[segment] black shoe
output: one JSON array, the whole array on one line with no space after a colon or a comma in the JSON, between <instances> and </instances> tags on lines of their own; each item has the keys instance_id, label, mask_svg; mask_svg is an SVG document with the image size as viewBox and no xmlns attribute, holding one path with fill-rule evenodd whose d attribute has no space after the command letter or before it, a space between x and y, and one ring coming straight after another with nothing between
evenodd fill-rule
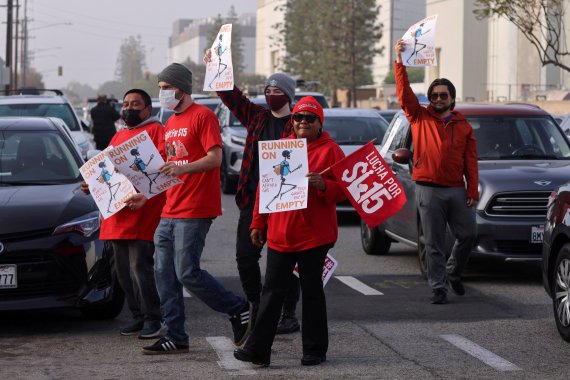
<instances>
[{"instance_id":1,"label":"black shoe","mask_svg":"<svg viewBox=\"0 0 570 380\"><path fill-rule=\"evenodd\" d=\"M124 336L136 335L137 334L142 330L144 326L144 322L142 321L136 321L125 327L121 329L120 334Z\"/></svg>"},{"instance_id":2,"label":"black shoe","mask_svg":"<svg viewBox=\"0 0 570 380\"><path fill-rule=\"evenodd\" d=\"M446 292L442 290L435 290L433 295L430 300L432 304L447 304L448 302Z\"/></svg>"},{"instance_id":3,"label":"black shoe","mask_svg":"<svg viewBox=\"0 0 570 380\"><path fill-rule=\"evenodd\" d=\"M460 296L463 296L465 293L465 289L461 281L461 279L457 278L459 279L453 279L455 280L449 279L448 282L449 284L454 293Z\"/></svg>"},{"instance_id":4,"label":"black shoe","mask_svg":"<svg viewBox=\"0 0 570 380\"><path fill-rule=\"evenodd\" d=\"M298 320L294 314L284 313L281 318L277 327L276 334L287 334L296 332L300 330L300 326Z\"/></svg>"},{"instance_id":5,"label":"black shoe","mask_svg":"<svg viewBox=\"0 0 570 380\"><path fill-rule=\"evenodd\" d=\"M322 355L304 354L301 360L301 364L306 366L319 365L323 362L327 361L326 360L326 355Z\"/></svg>"},{"instance_id":6,"label":"black shoe","mask_svg":"<svg viewBox=\"0 0 570 380\"><path fill-rule=\"evenodd\" d=\"M249 362L255 365L262 367L267 367L271 364L270 363L269 361L261 360L255 357L254 353L249 349L245 348L239 348L234 350L234 357L238 360L245 362Z\"/></svg>"},{"instance_id":7,"label":"black shoe","mask_svg":"<svg viewBox=\"0 0 570 380\"><path fill-rule=\"evenodd\" d=\"M147 322L144 327L140 332L138 339L150 339L163 337L166 333L166 326L159 321L154 321L152 322Z\"/></svg>"},{"instance_id":8,"label":"black shoe","mask_svg":"<svg viewBox=\"0 0 570 380\"><path fill-rule=\"evenodd\" d=\"M232 323L232 327L234 336L234 343L237 347L243 344L247 338L251 330L251 319L250 319L252 304L248 301L241 310L236 314L230 317L230 322Z\"/></svg>"},{"instance_id":9,"label":"black shoe","mask_svg":"<svg viewBox=\"0 0 570 380\"><path fill-rule=\"evenodd\" d=\"M176 344L166 337L164 337L156 341L152 346L143 347L143 354L149 355L170 354L189 353L189 346L187 345Z\"/></svg>"}]
</instances>

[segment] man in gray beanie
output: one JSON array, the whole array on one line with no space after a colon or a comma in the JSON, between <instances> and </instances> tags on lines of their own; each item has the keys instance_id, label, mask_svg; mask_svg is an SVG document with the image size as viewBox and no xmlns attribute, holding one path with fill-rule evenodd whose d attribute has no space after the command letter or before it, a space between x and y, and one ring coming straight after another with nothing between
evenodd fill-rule
<instances>
[{"instance_id":1,"label":"man in gray beanie","mask_svg":"<svg viewBox=\"0 0 570 380\"><path fill-rule=\"evenodd\" d=\"M262 248L252 244L249 229L252 219L259 178L258 155L258 141L276 140L292 134L291 105L294 101L296 81L290 76L283 73L275 73L268 77L265 83L265 96L269 109L260 105L252 103L237 87L230 91L216 92L222 101L234 115L246 128L248 133L246 139L239 178L237 185L236 203L240 211L237 230L236 255L238 270L243 289L248 299L253 305L252 322L254 323L262 289L259 261ZM277 334L292 333L300 330L295 310L299 297L299 279L292 274L291 279L291 285L285 300L282 316L277 329ZM209 48L204 57L204 63L210 62L212 52ZM225 186L223 191L228 193L235 189L235 183Z\"/></svg>"}]
</instances>

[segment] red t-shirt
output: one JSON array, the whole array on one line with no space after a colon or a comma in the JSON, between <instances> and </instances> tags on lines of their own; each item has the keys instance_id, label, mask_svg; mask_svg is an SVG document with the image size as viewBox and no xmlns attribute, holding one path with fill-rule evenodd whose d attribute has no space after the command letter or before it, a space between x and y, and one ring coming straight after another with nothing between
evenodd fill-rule
<instances>
[{"instance_id":1,"label":"red t-shirt","mask_svg":"<svg viewBox=\"0 0 570 380\"><path fill-rule=\"evenodd\" d=\"M153 241L155 231L159 222L161 213L166 197L164 192L149 199L141 209L133 211L126 207L110 217L103 220L101 224L100 234L100 238L104 240L140 240ZM124 142L146 130L151 139L163 158L166 158L164 147L164 127L158 122L152 122L148 124L134 129L125 129L117 132L111 140L110 145L115 146Z\"/></svg>"},{"instance_id":2,"label":"red t-shirt","mask_svg":"<svg viewBox=\"0 0 570 380\"><path fill-rule=\"evenodd\" d=\"M205 106L194 103L182 113L172 115L165 124L165 143L168 161L176 162L181 165L196 161L206 156L208 151L217 146L222 147L219 123L214 113ZM222 214L221 207L220 172L219 166L217 168L203 172L192 174L184 174L177 177L185 183L166 190L166 202L161 216L165 218L213 218Z\"/></svg>"}]
</instances>

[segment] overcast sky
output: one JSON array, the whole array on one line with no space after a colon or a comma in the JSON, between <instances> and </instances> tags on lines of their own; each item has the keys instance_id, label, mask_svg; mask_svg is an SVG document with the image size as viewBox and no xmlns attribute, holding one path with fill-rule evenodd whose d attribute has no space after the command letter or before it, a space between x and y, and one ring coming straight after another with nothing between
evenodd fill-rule
<instances>
[{"instance_id":1,"label":"overcast sky","mask_svg":"<svg viewBox=\"0 0 570 380\"><path fill-rule=\"evenodd\" d=\"M256 0L160 0L156 1L136 0L27 0L29 39L29 49L32 60L31 66L42 74L46 88L62 88L72 81L89 84L95 89L105 81L114 79L117 57L121 43L130 36L140 35L146 50L147 69L154 73L160 71L166 64L168 41L174 20L185 18L190 19L194 18L215 17L219 14L225 17L233 4L237 14L256 12ZM2 22L0 32L0 56L5 59L6 47L6 0L0 0L0 18ZM24 19L24 0L19 0L21 6L18 19ZM57 66L63 66L63 76L59 77L57 73Z\"/></svg>"}]
</instances>

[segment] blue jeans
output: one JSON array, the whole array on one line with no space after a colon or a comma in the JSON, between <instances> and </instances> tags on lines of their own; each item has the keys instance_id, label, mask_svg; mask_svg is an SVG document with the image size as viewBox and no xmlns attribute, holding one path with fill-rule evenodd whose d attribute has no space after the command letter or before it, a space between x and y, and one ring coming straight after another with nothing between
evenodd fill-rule
<instances>
[{"instance_id":1,"label":"blue jeans","mask_svg":"<svg viewBox=\"0 0 570 380\"><path fill-rule=\"evenodd\" d=\"M229 291L206 271L200 268L200 260L207 234L212 223L212 219L181 219L161 218L160 222L155 233L155 272L156 282L161 304L161 312L168 329L167 335L175 344L188 344L188 336L185 330L185 311L183 293L183 286L211 308L216 311L230 315L236 314L246 305L247 301Z\"/></svg>"}]
</instances>

